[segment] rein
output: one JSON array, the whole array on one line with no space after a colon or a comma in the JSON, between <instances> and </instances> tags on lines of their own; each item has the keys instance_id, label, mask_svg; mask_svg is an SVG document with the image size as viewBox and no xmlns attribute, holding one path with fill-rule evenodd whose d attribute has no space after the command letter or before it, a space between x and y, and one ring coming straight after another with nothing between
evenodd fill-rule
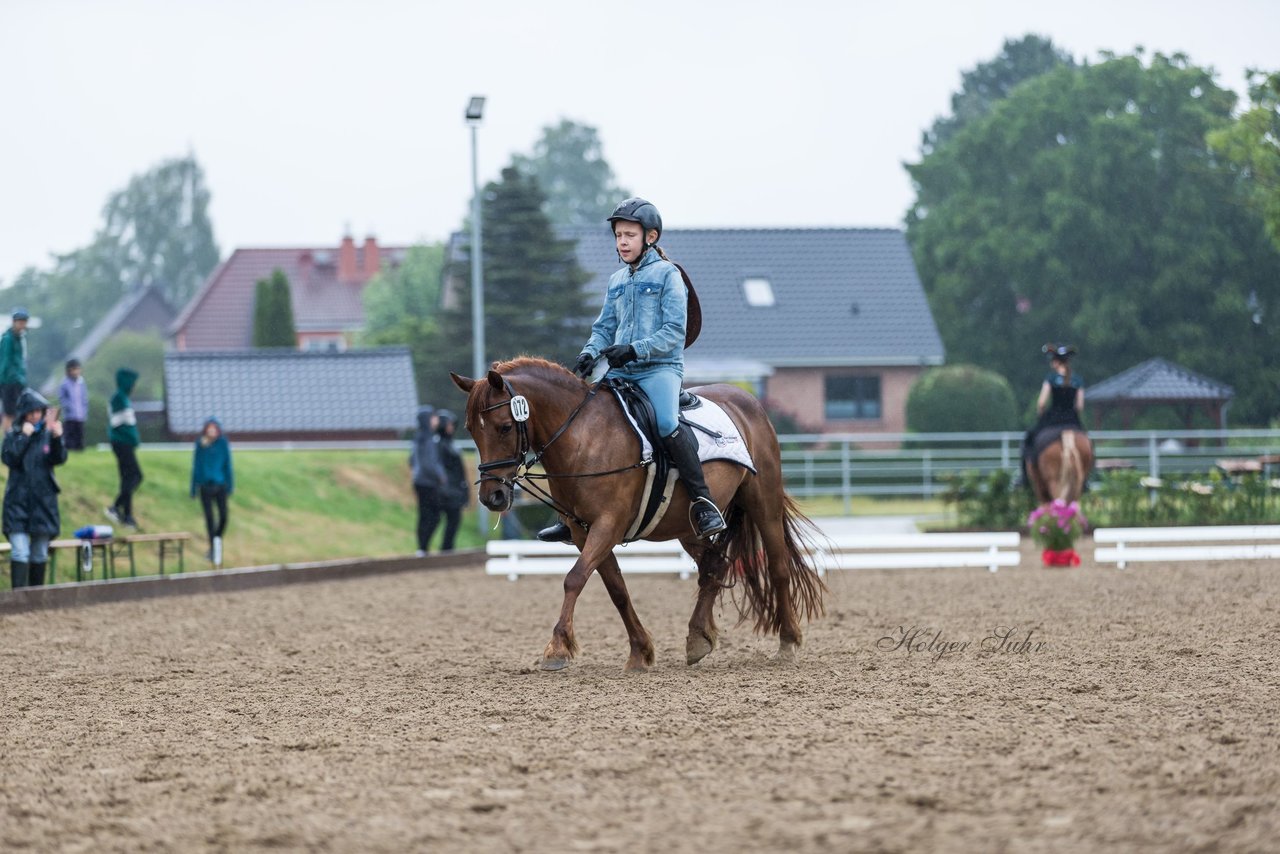
<instances>
[{"instance_id":1,"label":"rein","mask_svg":"<svg viewBox=\"0 0 1280 854\"><path fill-rule=\"evenodd\" d=\"M527 398L516 393L508 379L504 375L503 382L509 398L480 410L481 414L506 406L510 407L517 431L518 445L515 457L479 464L478 469L481 475L477 485L489 479L513 488L523 480L523 489L545 505L571 520L585 530L589 530L589 524L563 506L548 492L533 482L539 480L599 477L621 473L650 465L652 461L644 461L606 471L564 474L533 473L532 468L538 465L551 445L563 435L599 389L599 383L593 384L587 394L538 452L533 452L527 424L531 414ZM514 468L515 472L508 478L490 473L495 469Z\"/></svg>"}]
</instances>

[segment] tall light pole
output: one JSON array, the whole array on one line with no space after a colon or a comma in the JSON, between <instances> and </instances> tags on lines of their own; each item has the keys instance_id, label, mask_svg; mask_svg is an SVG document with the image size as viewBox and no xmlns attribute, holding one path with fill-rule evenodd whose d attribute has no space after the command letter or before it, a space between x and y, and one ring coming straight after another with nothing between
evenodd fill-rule
<instances>
[{"instance_id":1,"label":"tall light pole","mask_svg":"<svg viewBox=\"0 0 1280 854\"><path fill-rule=\"evenodd\" d=\"M486 100L484 96L473 96L467 106L465 116L471 131L473 194L471 224L471 264L473 351L473 375L477 380L486 375L484 319L484 302L482 274L481 200L478 179L477 150L477 131L481 121Z\"/></svg>"},{"instance_id":2,"label":"tall light pole","mask_svg":"<svg viewBox=\"0 0 1280 854\"><path fill-rule=\"evenodd\" d=\"M482 277L481 199L478 178L477 132L483 115L485 96L472 96L469 101L465 113L466 120L471 129L473 195L472 199L471 234L472 319L473 341L473 377L479 382L486 374L484 319L484 301ZM477 521L481 540L487 538L489 515L484 506L477 500Z\"/></svg>"}]
</instances>

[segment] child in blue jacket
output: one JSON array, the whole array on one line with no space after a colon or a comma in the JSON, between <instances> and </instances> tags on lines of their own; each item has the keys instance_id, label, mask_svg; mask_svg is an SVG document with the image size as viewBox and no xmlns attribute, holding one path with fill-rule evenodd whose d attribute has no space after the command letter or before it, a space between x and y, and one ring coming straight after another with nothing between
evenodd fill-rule
<instances>
[{"instance_id":1,"label":"child in blue jacket","mask_svg":"<svg viewBox=\"0 0 1280 854\"><path fill-rule=\"evenodd\" d=\"M221 563L221 540L227 525L227 500L234 490L234 480L230 445L222 432L220 420L211 416L204 424L202 433L195 443L191 485L191 498L199 494L203 508L210 548L206 556L217 565Z\"/></svg>"}]
</instances>

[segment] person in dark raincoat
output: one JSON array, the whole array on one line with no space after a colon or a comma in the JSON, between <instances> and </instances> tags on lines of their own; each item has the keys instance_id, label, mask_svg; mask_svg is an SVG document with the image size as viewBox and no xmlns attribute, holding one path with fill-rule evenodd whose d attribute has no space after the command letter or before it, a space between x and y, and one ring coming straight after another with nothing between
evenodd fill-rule
<instances>
[{"instance_id":1,"label":"person in dark raincoat","mask_svg":"<svg viewBox=\"0 0 1280 854\"><path fill-rule=\"evenodd\" d=\"M45 417L50 404L36 391L28 388L19 396L14 413L14 423L0 447L0 458L9 469L4 496L2 519L3 533L11 545L11 580L13 588L44 585L49 543L60 531L58 499L59 489L53 469L67 461L67 452L63 443L63 426L57 421L46 422Z\"/></svg>"},{"instance_id":2,"label":"person in dark raincoat","mask_svg":"<svg viewBox=\"0 0 1280 854\"><path fill-rule=\"evenodd\" d=\"M433 406L423 405L417 411L418 429L414 439L409 460L414 488L418 501L417 538L417 555L421 557L427 553L430 538L439 520L439 514L437 508L444 483L444 476L434 435L439 420Z\"/></svg>"},{"instance_id":3,"label":"person in dark raincoat","mask_svg":"<svg viewBox=\"0 0 1280 854\"><path fill-rule=\"evenodd\" d=\"M452 442L458 418L450 410L438 410L439 423L436 429L436 443L439 461L443 470L444 480L438 503L438 509L430 525L429 540L442 514L445 520L445 528L441 548L444 552L453 551L460 524L462 509L468 504L469 486L460 454Z\"/></svg>"}]
</instances>

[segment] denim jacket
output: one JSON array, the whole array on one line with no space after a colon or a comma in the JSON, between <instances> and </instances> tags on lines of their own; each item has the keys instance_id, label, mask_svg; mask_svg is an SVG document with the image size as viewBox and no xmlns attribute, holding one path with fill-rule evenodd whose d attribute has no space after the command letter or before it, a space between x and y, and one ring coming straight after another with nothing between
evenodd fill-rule
<instances>
[{"instance_id":1,"label":"denim jacket","mask_svg":"<svg viewBox=\"0 0 1280 854\"><path fill-rule=\"evenodd\" d=\"M614 344L631 344L640 358L618 370L625 372L640 372L657 365L672 365L682 370L687 317L687 291L680 273L673 263L663 260L652 247L641 258L635 270L626 265L611 276L604 305L592 328L591 336L582 351L598 358L602 350Z\"/></svg>"}]
</instances>

